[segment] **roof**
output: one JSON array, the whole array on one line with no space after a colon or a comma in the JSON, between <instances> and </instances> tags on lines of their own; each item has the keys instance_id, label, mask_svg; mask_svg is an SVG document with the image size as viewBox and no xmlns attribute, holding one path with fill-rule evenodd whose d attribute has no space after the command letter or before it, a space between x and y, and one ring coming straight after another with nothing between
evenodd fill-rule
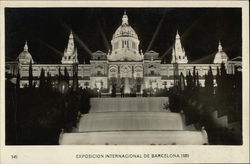
<instances>
[{"instance_id":1,"label":"roof","mask_svg":"<svg viewBox=\"0 0 250 164\"><path fill-rule=\"evenodd\" d=\"M106 53L101 51L102 50L98 50L94 52L93 51L92 55L106 55Z\"/></svg>"},{"instance_id":2,"label":"roof","mask_svg":"<svg viewBox=\"0 0 250 164\"><path fill-rule=\"evenodd\" d=\"M151 51L147 51L144 55L158 55L159 53L153 50L149 50Z\"/></svg>"},{"instance_id":3,"label":"roof","mask_svg":"<svg viewBox=\"0 0 250 164\"><path fill-rule=\"evenodd\" d=\"M120 37L132 37L138 39L138 37L136 33L133 28L129 25L128 21L128 17L125 12L122 18L122 23L117 29L113 35L113 36L112 40L113 39Z\"/></svg>"}]
</instances>

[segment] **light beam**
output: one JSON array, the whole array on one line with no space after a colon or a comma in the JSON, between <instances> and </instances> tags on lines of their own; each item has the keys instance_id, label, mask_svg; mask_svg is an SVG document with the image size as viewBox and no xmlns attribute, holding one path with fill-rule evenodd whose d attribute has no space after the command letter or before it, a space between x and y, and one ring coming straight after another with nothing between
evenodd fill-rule
<instances>
[{"instance_id":1,"label":"light beam","mask_svg":"<svg viewBox=\"0 0 250 164\"><path fill-rule=\"evenodd\" d=\"M204 15L202 16L200 16L190 27L189 25L189 29L188 27L180 37L181 38L188 34L192 28L193 28L198 24L201 19L201 17L202 19ZM161 57L163 59L173 48L175 43L173 43L163 54Z\"/></svg>"},{"instance_id":2,"label":"light beam","mask_svg":"<svg viewBox=\"0 0 250 164\"><path fill-rule=\"evenodd\" d=\"M146 50L146 52L150 50L156 38L156 36L157 36L160 29L165 18L166 13L165 11L161 19L158 24L156 29L150 42Z\"/></svg>"},{"instance_id":3,"label":"light beam","mask_svg":"<svg viewBox=\"0 0 250 164\"><path fill-rule=\"evenodd\" d=\"M63 52L62 52L58 50L52 46L41 40L38 41L40 42L47 47L53 51L57 54L61 56L62 57L64 55Z\"/></svg>"},{"instance_id":4,"label":"light beam","mask_svg":"<svg viewBox=\"0 0 250 164\"><path fill-rule=\"evenodd\" d=\"M73 32L75 40L75 41L79 43L79 44L88 54L89 55L91 56L92 54L92 52L88 47L79 37L75 32ZM63 27L67 29L66 30L70 32L72 30L69 26L64 23L62 23Z\"/></svg>"},{"instance_id":5,"label":"light beam","mask_svg":"<svg viewBox=\"0 0 250 164\"><path fill-rule=\"evenodd\" d=\"M103 39L107 52L108 52L110 48L109 43L105 34L101 25L99 21L97 21L99 31Z\"/></svg>"}]
</instances>

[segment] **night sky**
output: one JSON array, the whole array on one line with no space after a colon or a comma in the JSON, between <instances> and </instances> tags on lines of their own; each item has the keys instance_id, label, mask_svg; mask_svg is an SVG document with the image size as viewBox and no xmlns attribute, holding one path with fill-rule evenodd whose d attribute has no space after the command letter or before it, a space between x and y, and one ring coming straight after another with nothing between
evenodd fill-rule
<instances>
[{"instance_id":1,"label":"night sky","mask_svg":"<svg viewBox=\"0 0 250 164\"><path fill-rule=\"evenodd\" d=\"M190 62L203 63L211 63L214 56L212 54L217 51L218 43L220 38L223 47L230 59L242 55L242 17L240 8L138 8L45 8L5 8L6 60L14 60L23 49L24 44L26 39L28 41L29 51L32 55L35 62L40 63L60 63L62 54L67 44L70 28L79 39L75 40L78 50L78 57L80 63L90 58L90 53L99 50L106 52L110 49L112 36L121 23L121 19L125 9L129 18L129 23L138 35L140 42L140 48L144 52L147 50L153 50L157 52L170 63L171 57L171 47L174 42L177 28L182 38L181 40L187 55Z\"/></svg>"}]
</instances>

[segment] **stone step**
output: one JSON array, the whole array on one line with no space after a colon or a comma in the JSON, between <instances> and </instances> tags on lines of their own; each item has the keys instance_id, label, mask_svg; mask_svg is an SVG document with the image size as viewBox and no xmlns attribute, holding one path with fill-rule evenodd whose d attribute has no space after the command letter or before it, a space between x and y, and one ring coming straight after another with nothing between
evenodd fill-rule
<instances>
[{"instance_id":1,"label":"stone step","mask_svg":"<svg viewBox=\"0 0 250 164\"><path fill-rule=\"evenodd\" d=\"M206 136L203 132L197 131L114 131L116 132L110 131L104 132L97 132L75 133L63 133L59 141L59 145L198 145L209 144Z\"/></svg>"},{"instance_id":2,"label":"stone step","mask_svg":"<svg viewBox=\"0 0 250 164\"><path fill-rule=\"evenodd\" d=\"M142 111L146 112L147 111L165 111L164 107L167 102L168 104L168 98L166 97L129 97L121 98L118 97L114 98L91 98L90 102L91 106L90 113L102 112L121 111L138 111L138 112Z\"/></svg>"},{"instance_id":3,"label":"stone step","mask_svg":"<svg viewBox=\"0 0 250 164\"><path fill-rule=\"evenodd\" d=\"M196 131L197 130L194 124L190 124L190 125L184 127L185 130L192 131Z\"/></svg>"},{"instance_id":4,"label":"stone step","mask_svg":"<svg viewBox=\"0 0 250 164\"><path fill-rule=\"evenodd\" d=\"M106 112L100 113L91 113L83 115L82 116L78 125L78 131L80 132L99 131L115 131L120 130L118 131L125 130L182 130L186 129L182 126L185 126L182 119L181 114L177 113L165 112Z\"/></svg>"}]
</instances>

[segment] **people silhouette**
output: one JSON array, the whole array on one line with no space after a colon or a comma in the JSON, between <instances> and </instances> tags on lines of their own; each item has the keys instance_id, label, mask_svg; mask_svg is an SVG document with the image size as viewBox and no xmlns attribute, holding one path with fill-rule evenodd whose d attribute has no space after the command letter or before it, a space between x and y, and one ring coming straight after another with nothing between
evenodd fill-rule
<instances>
[{"instance_id":1,"label":"people silhouette","mask_svg":"<svg viewBox=\"0 0 250 164\"><path fill-rule=\"evenodd\" d=\"M120 91L121 93L121 97L124 97L124 85L121 85Z\"/></svg>"}]
</instances>

